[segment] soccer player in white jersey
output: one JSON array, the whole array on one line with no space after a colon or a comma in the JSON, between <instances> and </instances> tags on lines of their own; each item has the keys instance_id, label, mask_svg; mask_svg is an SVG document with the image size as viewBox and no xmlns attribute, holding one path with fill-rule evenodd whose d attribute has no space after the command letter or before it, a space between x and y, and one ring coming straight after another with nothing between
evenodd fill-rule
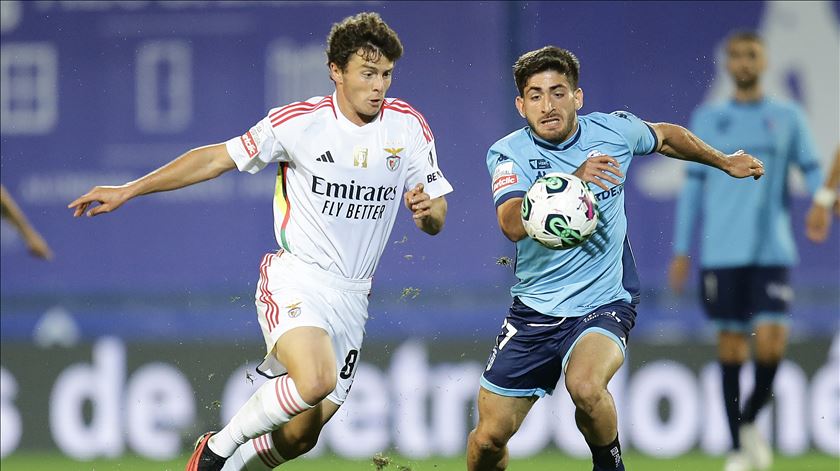
<instances>
[{"instance_id":1,"label":"soccer player in white jersey","mask_svg":"<svg viewBox=\"0 0 840 471\"><path fill-rule=\"evenodd\" d=\"M402 198L419 229L434 236L442 229L447 211L444 195L453 189L438 168L433 136L423 117L403 100L386 98L395 63L403 51L399 38L376 13L361 13L334 25L328 37L327 54L329 71L336 93L274 109L247 132L224 143L194 149L138 180L119 186L97 186L70 204L75 216L93 216L115 210L131 198L150 193L177 189L216 177L234 168L253 174L272 163L279 163L274 201L275 234L281 250L263 257L255 303L268 352L258 370L269 378L221 431L202 435L186 467L188 471L231 469L271 469L312 449L323 426L345 401L353 380L364 333L371 279L390 233Z\"/></svg>"}]
</instances>

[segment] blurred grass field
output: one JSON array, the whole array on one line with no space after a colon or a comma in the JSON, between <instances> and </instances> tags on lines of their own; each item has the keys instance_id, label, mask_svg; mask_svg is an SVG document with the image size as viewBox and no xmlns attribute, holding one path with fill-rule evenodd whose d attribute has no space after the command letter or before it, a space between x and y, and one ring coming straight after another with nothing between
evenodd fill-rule
<instances>
[{"instance_id":1,"label":"blurred grass field","mask_svg":"<svg viewBox=\"0 0 840 471\"><path fill-rule=\"evenodd\" d=\"M151 461L132 456L125 456L118 459L83 462L73 461L57 454L17 453L0 461L1 471L41 471L58 469L68 471L102 471L109 470L154 471L178 471L183 469L188 455L172 461ZM464 458L460 456L451 458L433 458L425 460L413 460L397 456L385 455L391 463L377 468L372 459L362 460L349 460L333 456L325 456L314 459L296 460L279 468L291 471L323 471L330 470L353 471L373 471L379 469L386 471L462 471L466 469ZM671 459L658 459L631 453L625 457L626 469L634 471L717 471L723 468L723 458L694 453ZM508 469L532 471L587 471L592 468L589 459L574 459L557 452L546 452L527 459L511 460ZM794 457L776 456L772 471L840 471L840 458L816 453L812 453Z\"/></svg>"}]
</instances>

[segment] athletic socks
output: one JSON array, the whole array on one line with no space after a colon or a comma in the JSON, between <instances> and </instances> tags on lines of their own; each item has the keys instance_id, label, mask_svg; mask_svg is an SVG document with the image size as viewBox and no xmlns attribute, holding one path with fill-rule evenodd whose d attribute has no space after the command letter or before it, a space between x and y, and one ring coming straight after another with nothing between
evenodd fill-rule
<instances>
[{"instance_id":1,"label":"athletic socks","mask_svg":"<svg viewBox=\"0 0 840 471\"><path fill-rule=\"evenodd\" d=\"M591 451L594 468L593 471L603 471L614 470L623 471L625 470L621 454L621 449L618 436L616 434L616 438L609 444L601 446L593 445L587 442Z\"/></svg>"},{"instance_id":2,"label":"athletic socks","mask_svg":"<svg viewBox=\"0 0 840 471\"><path fill-rule=\"evenodd\" d=\"M226 461L222 471L270 471L286 461L279 453L274 445L271 433L269 433L248 441L243 445L238 447L231 457Z\"/></svg>"},{"instance_id":3,"label":"athletic socks","mask_svg":"<svg viewBox=\"0 0 840 471\"><path fill-rule=\"evenodd\" d=\"M723 393L724 405L728 421L729 429L732 441L732 448L736 450L740 449L739 429L741 422L740 402L739 398L740 392L740 384L739 377L742 364L738 363L721 363Z\"/></svg>"},{"instance_id":4,"label":"athletic socks","mask_svg":"<svg viewBox=\"0 0 840 471\"><path fill-rule=\"evenodd\" d=\"M773 383L778 367L779 363L767 364L763 364L755 363L755 387L750 397L746 403L742 416L743 422L748 423L754 422L760 410L769 400L772 394L772 389Z\"/></svg>"},{"instance_id":5,"label":"athletic socks","mask_svg":"<svg viewBox=\"0 0 840 471\"><path fill-rule=\"evenodd\" d=\"M239 410L225 427L211 438L208 445L213 452L222 457L230 457L240 445L244 444L249 439L253 439L269 433L288 421L293 417L304 411L313 407L303 401L293 381L287 374L270 380L264 383Z\"/></svg>"}]
</instances>

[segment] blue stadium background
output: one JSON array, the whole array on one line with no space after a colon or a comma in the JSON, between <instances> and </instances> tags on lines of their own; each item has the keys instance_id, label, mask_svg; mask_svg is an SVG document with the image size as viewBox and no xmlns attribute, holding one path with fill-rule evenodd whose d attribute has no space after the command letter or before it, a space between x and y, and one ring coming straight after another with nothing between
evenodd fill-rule
<instances>
[{"instance_id":1,"label":"blue stadium background","mask_svg":"<svg viewBox=\"0 0 840 471\"><path fill-rule=\"evenodd\" d=\"M324 39L332 23L363 10L376 10L399 34L407 51L398 64L390 95L403 98L424 114L434 131L441 167L453 186L446 229L434 239L417 232L406 212L400 214L374 282L368 340L381 342L396 339L454 340L488 346L509 303L512 269L497 262L514 251L496 226L484 156L491 143L523 124L512 104L516 92L509 68L519 53L551 43L574 51L582 61L581 85L585 93L585 112L625 109L647 120L686 124L692 110L706 99L726 95L719 57L721 41L732 28L755 28L772 37L770 61L778 57L767 92L801 101L814 125L824 165L838 144L838 2L813 3L800 8L788 3L758 2L532 2L298 2L271 4L256 2L2 2L2 181L52 246L56 260L47 263L34 260L9 225L3 222L0 341L27 343L46 312L62 312L76 324L82 342L113 334L127 342L260 342L252 301L261 254L274 249L271 208L273 174L231 174L191 189L141 198L102 218L74 220L65 205L96 184L118 184L139 177L190 148L240 135L275 106L331 91L323 56ZM680 300L667 291L666 272L671 253L675 193L679 188L682 167L655 156L635 159L626 185L630 235L644 289L635 338L655 343L712 339L693 292ZM792 209L802 261L794 271L794 333L798 339L830 339L838 329L840 266L840 229L819 247L805 241L802 224L809 200L794 186ZM404 296L406 288L420 289L418 296Z\"/></svg>"}]
</instances>

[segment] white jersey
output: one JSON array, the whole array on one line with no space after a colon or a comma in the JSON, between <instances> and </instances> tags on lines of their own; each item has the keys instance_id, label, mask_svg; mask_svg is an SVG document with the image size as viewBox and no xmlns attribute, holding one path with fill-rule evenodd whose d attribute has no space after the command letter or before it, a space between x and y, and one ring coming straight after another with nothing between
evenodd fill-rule
<instances>
[{"instance_id":1,"label":"white jersey","mask_svg":"<svg viewBox=\"0 0 840 471\"><path fill-rule=\"evenodd\" d=\"M452 188L439 169L432 133L423 117L408 104L398 99L386 99L377 120L360 127L350 122L339 110L334 95L314 98L271 110L268 115L243 135L226 141L227 150L239 169L254 174L273 162L279 162L274 198L275 235L279 245L303 261L344 277L354 279L368 278L372 276L389 237L405 192L421 182L432 199L451 192Z\"/></svg>"}]
</instances>

